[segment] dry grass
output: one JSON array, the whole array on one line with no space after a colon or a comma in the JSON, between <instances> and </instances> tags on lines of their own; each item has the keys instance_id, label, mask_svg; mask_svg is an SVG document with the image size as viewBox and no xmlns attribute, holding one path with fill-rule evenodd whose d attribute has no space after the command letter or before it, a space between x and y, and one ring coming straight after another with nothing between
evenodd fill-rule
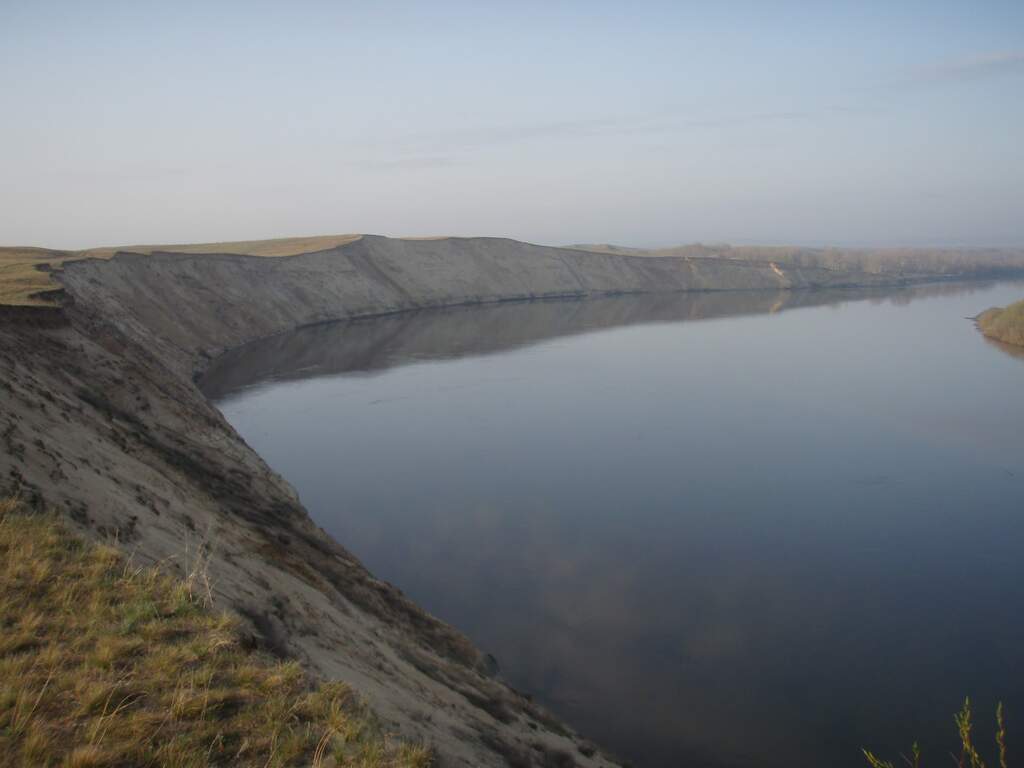
<instances>
[{"instance_id":1,"label":"dry grass","mask_svg":"<svg viewBox=\"0 0 1024 768\"><path fill-rule=\"evenodd\" d=\"M348 687L338 682L311 686L296 663L272 661L244 645L235 619L209 611L203 591L149 569L133 568L115 548L80 542L55 517L26 514L10 499L0 501L0 765L81 768L96 766L336 766L424 768L432 762L427 748L393 742Z\"/></svg>"},{"instance_id":2,"label":"dry grass","mask_svg":"<svg viewBox=\"0 0 1024 768\"><path fill-rule=\"evenodd\" d=\"M149 254L158 251L171 251L177 253L203 254L221 253L265 257L287 257L336 247L359 239L361 235L340 235L194 244L142 245L97 248L78 251L67 251L26 247L0 247L0 305L26 305L47 306L54 303L40 294L60 288L51 277L52 271L59 271L65 262L89 258L109 259L118 251Z\"/></svg>"},{"instance_id":3,"label":"dry grass","mask_svg":"<svg viewBox=\"0 0 1024 768\"><path fill-rule=\"evenodd\" d=\"M1019 301L1005 308L995 308L987 310L977 317L977 323L979 328L985 336L1007 344L1024 346L1024 301Z\"/></svg>"},{"instance_id":4,"label":"dry grass","mask_svg":"<svg viewBox=\"0 0 1024 768\"><path fill-rule=\"evenodd\" d=\"M974 741L973 732L973 717L969 698L966 699L962 708L953 718L961 745L959 754L951 754L952 764L958 768L987 768L987 764L981 755ZM998 768L1008 768L1008 763L1006 739L1007 731L1003 707L1000 702L996 711L996 724L995 749ZM912 745L910 755L901 755L901 763L912 768L922 768L921 751L917 743ZM871 768L896 768L896 764L891 761L880 759L868 750L864 750L864 755Z\"/></svg>"},{"instance_id":5,"label":"dry grass","mask_svg":"<svg viewBox=\"0 0 1024 768\"><path fill-rule=\"evenodd\" d=\"M36 296L40 293L60 288L52 279L49 270L59 269L67 257L61 252L29 248L0 248L0 305L50 305L50 300Z\"/></svg>"},{"instance_id":6,"label":"dry grass","mask_svg":"<svg viewBox=\"0 0 1024 768\"><path fill-rule=\"evenodd\" d=\"M337 247L360 239L361 235L355 234L270 239L266 240L220 242L195 244L146 245L95 248L81 253L88 257L101 258L110 258L115 252L122 251L147 254L157 251L169 251L177 253L204 254L214 253L244 255L264 257L279 257L292 256Z\"/></svg>"}]
</instances>

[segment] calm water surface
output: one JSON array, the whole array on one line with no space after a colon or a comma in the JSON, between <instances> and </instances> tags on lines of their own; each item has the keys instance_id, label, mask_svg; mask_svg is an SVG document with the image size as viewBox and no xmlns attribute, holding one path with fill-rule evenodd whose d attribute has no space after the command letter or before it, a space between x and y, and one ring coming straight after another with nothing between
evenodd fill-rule
<instances>
[{"instance_id":1,"label":"calm water surface","mask_svg":"<svg viewBox=\"0 0 1024 768\"><path fill-rule=\"evenodd\" d=\"M709 294L513 304L417 313L305 330L247 347L224 358L203 385L244 438L298 489L313 518L375 571L498 657L507 680L548 704L585 733L640 766L860 766L862 745L892 754L919 738L940 766L951 746L952 713L969 693L987 720L997 699L1005 700L1015 732L1024 735L1024 360L984 340L964 317L1024 297L1024 283L932 286L884 294Z\"/></svg>"}]
</instances>

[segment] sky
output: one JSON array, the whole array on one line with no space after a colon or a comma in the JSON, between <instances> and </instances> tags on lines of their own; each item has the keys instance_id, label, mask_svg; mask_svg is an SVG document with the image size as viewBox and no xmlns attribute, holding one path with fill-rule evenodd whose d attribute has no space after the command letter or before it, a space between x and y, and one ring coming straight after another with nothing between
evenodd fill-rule
<instances>
[{"instance_id":1,"label":"sky","mask_svg":"<svg viewBox=\"0 0 1024 768\"><path fill-rule=\"evenodd\" d=\"M493 235L549 244L604 242L647 247L698 241L854 245L1024 245L1024 1L925 2L606 2L602 0L377 2L67 2L0 0L0 244L75 248L119 244L192 242L354 232L394 235Z\"/></svg>"}]
</instances>

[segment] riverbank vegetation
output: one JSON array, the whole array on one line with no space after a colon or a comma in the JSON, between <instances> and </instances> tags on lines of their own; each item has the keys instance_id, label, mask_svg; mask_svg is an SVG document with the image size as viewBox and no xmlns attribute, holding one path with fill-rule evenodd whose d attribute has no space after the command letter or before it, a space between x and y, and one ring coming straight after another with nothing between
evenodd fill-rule
<instances>
[{"instance_id":1,"label":"riverbank vegetation","mask_svg":"<svg viewBox=\"0 0 1024 768\"><path fill-rule=\"evenodd\" d=\"M974 740L974 733L973 715L969 698L966 699L962 708L953 718L960 742L960 754L951 754L953 765L959 768L986 768L990 764L985 761ZM990 763L999 768L1008 768L1007 745L1007 732L1005 716L1002 704L998 704L996 712L995 758L998 762ZM900 765L905 765L911 768L922 768L921 748L916 743L911 748L910 755L902 755ZM880 759L868 750L864 750L864 755L871 768L896 768L896 763Z\"/></svg>"},{"instance_id":2,"label":"riverbank vegetation","mask_svg":"<svg viewBox=\"0 0 1024 768\"><path fill-rule=\"evenodd\" d=\"M115 765L176 766L332 766L424 768L432 763L430 749L393 741L350 688L341 683L312 684L296 662L271 659L251 646L236 619L210 609L211 588L201 567L193 567L187 580L175 580L152 568L136 567L112 546L86 543L70 533L56 516L26 512L14 498L0 503L0 764L84 768Z\"/></svg>"},{"instance_id":3,"label":"riverbank vegetation","mask_svg":"<svg viewBox=\"0 0 1024 768\"><path fill-rule=\"evenodd\" d=\"M976 318L977 325L985 336L1001 342L1020 346L1024 346L1024 301L1020 301L1004 308L993 308L985 311Z\"/></svg>"}]
</instances>

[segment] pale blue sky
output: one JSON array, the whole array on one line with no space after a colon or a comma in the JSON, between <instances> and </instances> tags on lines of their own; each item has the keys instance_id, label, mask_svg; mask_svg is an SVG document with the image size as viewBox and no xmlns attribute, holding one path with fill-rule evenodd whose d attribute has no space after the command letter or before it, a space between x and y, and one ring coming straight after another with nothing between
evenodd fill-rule
<instances>
[{"instance_id":1,"label":"pale blue sky","mask_svg":"<svg viewBox=\"0 0 1024 768\"><path fill-rule=\"evenodd\" d=\"M0 0L0 243L79 247L116 243L221 240L358 231L397 235L442 234L509 236L544 243L605 241L642 246L704 241L864 244L1024 244L1024 2L526 2L311 2L133 3Z\"/></svg>"}]
</instances>

